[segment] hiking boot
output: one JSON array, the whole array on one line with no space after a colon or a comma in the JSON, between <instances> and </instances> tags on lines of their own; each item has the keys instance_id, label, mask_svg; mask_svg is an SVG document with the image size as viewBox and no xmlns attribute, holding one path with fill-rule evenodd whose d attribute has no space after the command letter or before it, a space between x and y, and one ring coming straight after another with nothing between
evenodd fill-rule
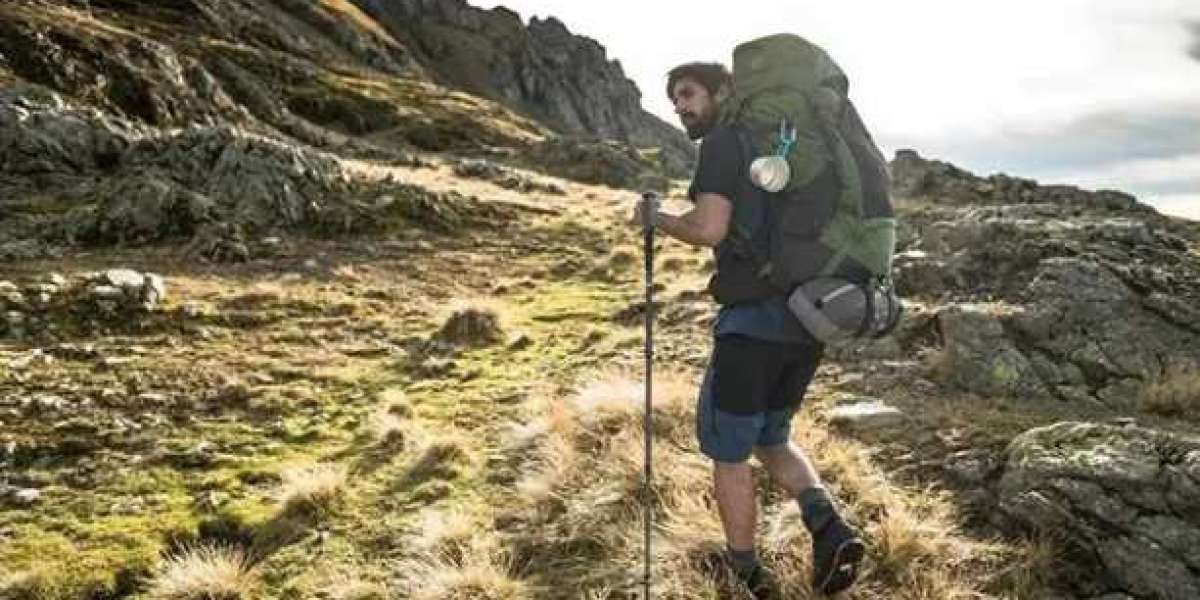
<instances>
[{"instance_id":1,"label":"hiking boot","mask_svg":"<svg viewBox=\"0 0 1200 600\"><path fill-rule=\"evenodd\" d=\"M746 587L752 597L756 600L781 600L783 596L774 574L765 566L759 564L745 574L735 571L738 578Z\"/></svg>"},{"instance_id":2,"label":"hiking boot","mask_svg":"<svg viewBox=\"0 0 1200 600\"><path fill-rule=\"evenodd\" d=\"M857 578L860 564L865 552L865 544L859 535L836 514L823 527L813 534L813 589L827 595L837 594L851 586Z\"/></svg>"}]
</instances>

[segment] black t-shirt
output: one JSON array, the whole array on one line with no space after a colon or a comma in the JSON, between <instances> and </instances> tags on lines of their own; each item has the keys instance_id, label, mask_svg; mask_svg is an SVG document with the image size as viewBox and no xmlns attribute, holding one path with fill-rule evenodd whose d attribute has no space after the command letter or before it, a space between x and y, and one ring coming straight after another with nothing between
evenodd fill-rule
<instances>
[{"instance_id":1,"label":"black t-shirt","mask_svg":"<svg viewBox=\"0 0 1200 600\"><path fill-rule=\"evenodd\" d=\"M699 193L715 193L726 197L729 201L733 202L742 184L743 160L742 151L736 130L730 125L718 125L704 137L700 147L698 164L688 194L689 199L695 202Z\"/></svg>"},{"instance_id":2,"label":"black t-shirt","mask_svg":"<svg viewBox=\"0 0 1200 600\"><path fill-rule=\"evenodd\" d=\"M711 193L723 195L732 203L745 202L744 193L754 193L752 186L744 185L744 159L737 130L731 125L722 125L714 128L701 142L698 165L687 195L694 203L699 193ZM780 343L814 343L812 338L788 308L784 295L775 295L757 301L721 306L713 325L714 336L739 335ZM759 203L749 202L736 209L750 219L762 219Z\"/></svg>"}]
</instances>

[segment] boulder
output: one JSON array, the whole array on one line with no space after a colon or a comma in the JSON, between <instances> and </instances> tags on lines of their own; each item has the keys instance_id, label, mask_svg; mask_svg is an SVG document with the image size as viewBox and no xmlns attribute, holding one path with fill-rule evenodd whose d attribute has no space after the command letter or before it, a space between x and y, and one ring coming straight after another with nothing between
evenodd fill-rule
<instances>
[{"instance_id":1,"label":"boulder","mask_svg":"<svg viewBox=\"0 0 1200 600\"><path fill-rule=\"evenodd\" d=\"M1177 600L1200 598L1200 439L1134 426L1118 426L1090 423L1065 422L1028 431L1010 441L996 489L999 512L1010 522L1064 539L1084 565L1094 565L1096 588L1088 593L1128 593L1135 597Z\"/></svg>"}]
</instances>

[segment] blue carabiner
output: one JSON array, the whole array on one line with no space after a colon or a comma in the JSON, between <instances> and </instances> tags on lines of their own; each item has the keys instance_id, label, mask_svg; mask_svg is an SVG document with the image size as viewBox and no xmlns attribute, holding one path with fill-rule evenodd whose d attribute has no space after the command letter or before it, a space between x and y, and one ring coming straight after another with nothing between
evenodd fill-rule
<instances>
[{"instance_id":1,"label":"blue carabiner","mask_svg":"<svg viewBox=\"0 0 1200 600\"><path fill-rule=\"evenodd\" d=\"M779 144L776 156L786 157L790 151L797 137L797 133L795 127L790 125L786 120L781 120L780 125L779 140Z\"/></svg>"}]
</instances>

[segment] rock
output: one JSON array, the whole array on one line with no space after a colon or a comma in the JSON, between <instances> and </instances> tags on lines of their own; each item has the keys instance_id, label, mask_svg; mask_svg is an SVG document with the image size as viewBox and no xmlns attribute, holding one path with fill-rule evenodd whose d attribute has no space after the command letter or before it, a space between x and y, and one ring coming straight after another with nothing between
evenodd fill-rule
<instances>
[{"instance_id":1,"label":"rock","mask_svg":"<svg viewBox=\"0 0 1200 600\"><path fill-rule=\"evenodd\" d=\"M611 187L641 190L666 190L671 182L655 164L644 157L636 148L619 142L567 137L549 138L532 148L526 153L531 167L556 176L585 183L607 185Z\"/></svg>"},{"instance_id":2,"label":"rock","mask_svg":"<svg viewBox=\"0 0 1200 600\"><path fill-rule=\"evenodd\" d=\"M858 432L868 432L887 428L906 422L906 417L903 412L876 399L865 399L867 400L837 406L830 410L828 417L830 425L846 430Z\"/></svg>"},{"instance_id":3,"label":"rock","mask_svg":"<svg viewBox=\"0 0 1200 600\"><path fill-rule=\"evenodd\" d=\"M113 269L92 275L89 279L88 295L104 313L146 312L155 310L166 298L166 286L161 276L153 273L142 273L129 269Z\"/></svg>"},{"instance_id":4,"label":"rock","mask_svg":"<svg viewBox=\"0 0 1200 600\"><path fill-rule=\"evenodd\" d=\"M200 468L214 465L218 458L215 443L204 441L187 450L161 452L161 460L175 466L182 468Z\"/></svg>"},{"instance_id":5,"label":"rock","mask_svg":"<svg viewBox=\"0 0 1200 600\"><path fill-rule=\"evenodd\" d=\"M51 415L63 413L67 405L66 400L59 396L48 394L42 394L25 399L23 403L27 411L40 415Z\"/></svg>"},{"instance_id":6,"label":"rock","mask_svg":"<svg viewBox=\"0 0 1200 600\"><path fill-rule=\"evenodd\" d=\"M943 461L943 469L954 480L961 485L972 487L982 486L989 481L999 465L997 459L989 452L982 450L961 450L946 456Z\"/></svg>"},{"instance_id":7,"label":"rock","mask_svg":"<svg viewBox=\"0 0 1200 600\"><path fill-rule=\"evenodd\" d=\"M12 501L15 505L25 507L31 506L39 501L41 497L41 493L40 490L34 489L20 489L11 494Z\"/></svg>"},{"instance_id":8,"label":"rock","mask_svg":"<svg viewBox=\"0 0 1200 600\"><path fill-rule=\"evenodd\" d=\"M996 486L999 511L1010 521L1034 529L1050 531L1065 539L1085 563L1091 562L1100 583L1111 589L1127 590L1137 597L1173 599L1200 598L1200 440L1140 427L1067 422L1028 431L1014 439L1006 449L1003 473Z\"/></svg>"},{"instance_id":9,"label":"rock","mask_svg":"<svg viewBox=\"0 0 1200 600\"><path fill-rule=\"evenodd\" d=\"M1018 309L995 305L973 304L956 304L937 311L936 319L943 338L944 347L936 368L942 378L965 389L983 394L1000 395L1026 399L1047 399L1052 396L1029 359L1019 351L1005 333L1001 318L1006 312Z\"/></svg>"}]
</instances>

